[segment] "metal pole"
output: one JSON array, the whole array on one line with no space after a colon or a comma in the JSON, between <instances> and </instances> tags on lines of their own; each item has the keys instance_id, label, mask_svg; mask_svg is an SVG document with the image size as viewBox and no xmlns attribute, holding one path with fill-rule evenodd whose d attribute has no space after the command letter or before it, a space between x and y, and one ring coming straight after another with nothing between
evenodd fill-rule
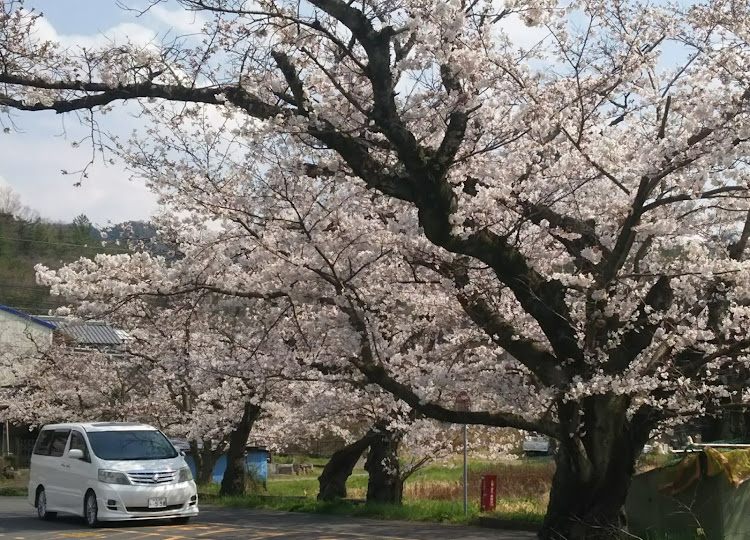
<instances>
[{"instance_id":1,"label":"metal pole","mask_svg":"<svg viewBox=\"0 0 750 540\"><path fill-rule=\"evenodd\" d=\"M467 463L467 426L468 425L464 424L463 429L463 440L464 444L463 453L463 505L464 515L467 516L468 514L468 508L467 504L468 498L468 486Z\"/></svg>"}]
</instances>

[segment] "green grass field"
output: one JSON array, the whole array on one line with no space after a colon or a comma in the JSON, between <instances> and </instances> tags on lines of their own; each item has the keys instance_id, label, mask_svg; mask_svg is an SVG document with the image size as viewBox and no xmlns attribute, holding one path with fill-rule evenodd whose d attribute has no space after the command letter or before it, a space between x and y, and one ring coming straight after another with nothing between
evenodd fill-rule
<instances>
[{"instance_id":1,"label":"green grass field","mask_svg":"<svg viewBox=\"0 0 750 540\"><path fill-rule=\"evenodd\" d=\"M270 477L265 489L257 488L246 496L218 499L219 485L202 486L199 490L213 502L234 506L247 506L291 511L327 513L388 519L458 523L476 523L480 515L479 507L481 476L488 474L498 475L498 493L496 510L484 516L520 523L538 524L543 521L549 499L549 492L555 466L550 458L505 460L492 462L471 460L468 467L469 487L469 500L468 515L464 517L462 500L463 490L461 461L457 460L433 464L413 474L405 483L403 506L377 505L365 505L357 501L366 498L368 477L363 469L356 469L347 482L348 501L320 502L315 500L318 490L318 479L326 460L316 460L314 471L305 475ZM668 458L664 456L644 456L639 465L639 472L663 465Z\"/></svg>"},{"instance_id":2,"label":"green grass field","mask_svg":"<svg viewBox=\"0 0 750 540\"><path fill-rule=\"evenodd\" d=\"M318 477L322 470L322 463L317 463L313 472L303 475L270 477L264 488L257 486L244 497L218 498L218 484L201 486L200 491L204 500L232 506L249 506L291 511L311 512L436 522L475 523L479 515L480 484L482 474L494 474L498 476L498 498L496 511L489 516L515 521L542 522L547 504L549 488L554 467L550 460L510 460L499 462L473 462L468 466L469 486L468 516L464 516L462 499L463 489L461 464L452 462L437 464L424 468L407 479L404 490L404 504L400 507L385 505L366 505L358 502L366 497L368 477L363 469L356 469L347 482L348 501L320 502L315 500L318 490Z\"/></svg>"}]
</instances>

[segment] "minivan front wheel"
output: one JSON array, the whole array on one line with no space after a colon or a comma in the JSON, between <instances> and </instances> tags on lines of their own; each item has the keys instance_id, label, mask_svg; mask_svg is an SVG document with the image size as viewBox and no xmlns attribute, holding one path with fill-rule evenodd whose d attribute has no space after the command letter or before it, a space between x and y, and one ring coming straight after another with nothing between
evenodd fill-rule
<instances>
[{"instance_id":1,"label":"minivan front wheel","mask_svg":"<svg viewBox=\"0 0 750 540\"><path fill-rule=\"evenodd\" d=\"M39 519L47 520L51 520L55 518L57 514L56 512L49 512L47 509L47 505L46 494L44 488L40 488L37 497L37 511Z\"/></svg>"},{"instance_id":2,"label":"minivan front wheel","mask_svg":"<svg viewBox=\"0 0 750 540\"><path fill-rule=\"evenodd\" d=\"M98 516L98 508L96 496L93 491L89 491L85 496L84 505L84 515L86 522L89 527L96 527L99 525Z\"/></svg>"}]
</instances>

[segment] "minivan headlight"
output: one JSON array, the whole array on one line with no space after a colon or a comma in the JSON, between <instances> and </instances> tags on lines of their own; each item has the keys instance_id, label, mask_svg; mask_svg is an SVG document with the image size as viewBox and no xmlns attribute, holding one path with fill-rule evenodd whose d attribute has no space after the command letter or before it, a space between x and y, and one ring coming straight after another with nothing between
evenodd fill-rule
<instances>
[{"instance_id":1,"label":"minivan headlight","mask_svg":"<svg viewBox=\"0 0 750 540\"><path fill-rule=\"evenodd\" d=\"M178 483L179 482L187 482L193 480L193 476L190 468L188 467L184 467L179 469Z\"/></svg>"},{"instance_id":2,"label":"minivan headlight","mask_svg":"<svg viewBox=\"0 0 750 540\"><path fill-rule=\"evenodd\" d=\"M129 479L125 473L118 471L107 470L103 469L98 469L98 480L103 483L116 484L130 485L131 483Z\"/></svg>"}]
</instances>

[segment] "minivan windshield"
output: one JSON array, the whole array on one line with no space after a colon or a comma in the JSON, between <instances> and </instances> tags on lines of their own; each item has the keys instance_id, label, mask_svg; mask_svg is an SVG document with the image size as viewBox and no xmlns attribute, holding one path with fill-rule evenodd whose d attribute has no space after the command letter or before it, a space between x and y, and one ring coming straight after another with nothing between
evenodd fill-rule
<instances>
[{"instance_id":1,"label":"minivan windshield","mask_svg":"<svg viewBox=\"0 0 750 540\"><path fill-rule=\"evenodd\" d=\"M135 430L137 431L96 431L87 433L93 453L100 458L106 460L141 460L164 459L177 457L178 453L165 436L159 431Z\"/></svg>"}]
</instances>

